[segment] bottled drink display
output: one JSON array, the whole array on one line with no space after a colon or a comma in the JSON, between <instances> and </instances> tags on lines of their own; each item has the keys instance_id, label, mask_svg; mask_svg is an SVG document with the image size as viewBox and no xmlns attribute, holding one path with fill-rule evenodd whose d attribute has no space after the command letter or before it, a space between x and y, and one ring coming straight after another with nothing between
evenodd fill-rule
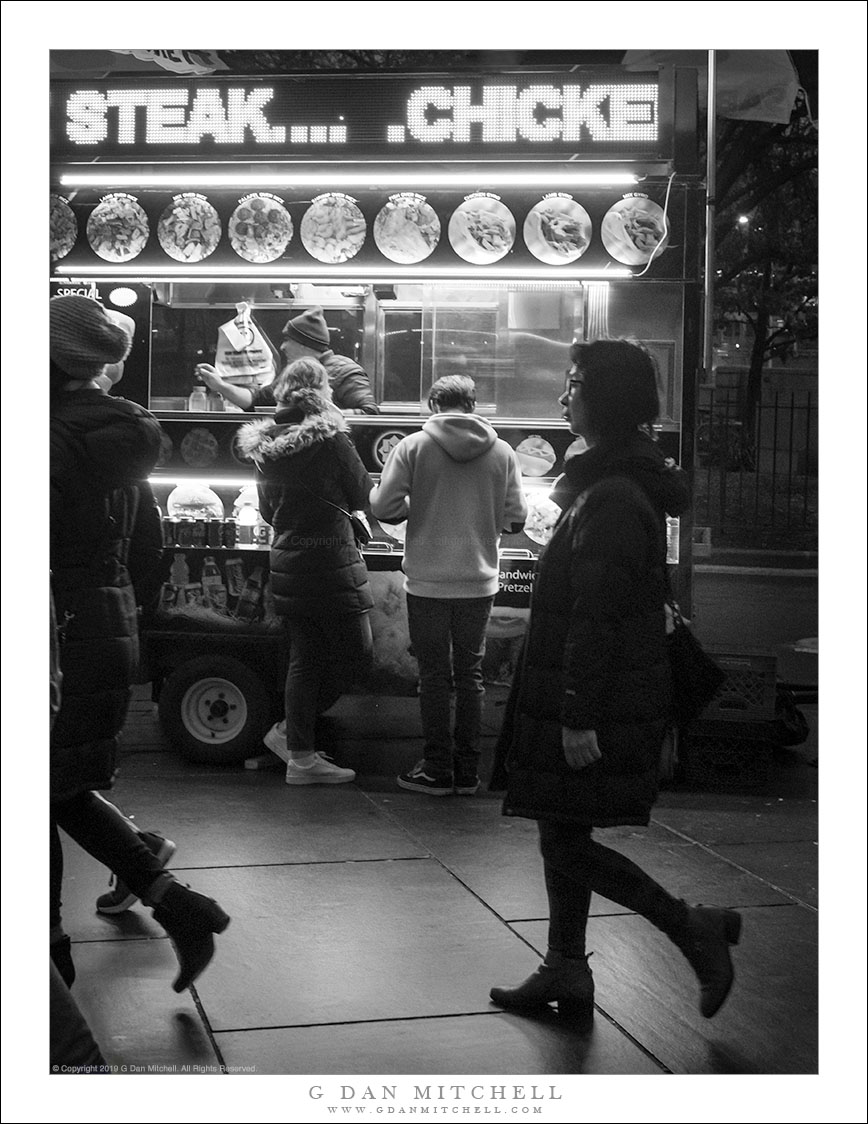
<instances>
[{"instance_id":1,"label":"bottled drink display","mask_svg":"<svg viewBox=\"0 0 868 1124\"><path fill-rule=\"evenodd\" d=\"M188 410L192 412L205 412L208 408L208 398L206 390L202 385L195 386L188 399Z\"/></svg>"}]
</instances>

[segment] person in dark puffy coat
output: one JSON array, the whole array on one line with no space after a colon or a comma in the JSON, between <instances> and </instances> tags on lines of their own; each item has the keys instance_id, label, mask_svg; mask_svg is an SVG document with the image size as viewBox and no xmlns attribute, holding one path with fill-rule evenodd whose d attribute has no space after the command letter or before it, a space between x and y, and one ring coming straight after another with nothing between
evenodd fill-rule
<instances>
[{"instance_id":1,"label":"person in dark puffy coat","mask_svg":"<svg viewBox=\"0 0 868 1124\"><path fill-rule=\"evenodd\" d=\"M671 681L666 646L666 514L679 515L689 504L683 473L658 450L650 428L660 409L653 360L641 347L623 340L573 345L565 392L560 400L572 432L587 439L589 450L571 459L552 496L564 510L538 563L525 646L508 703L492 787L507 787L503 813L537 819L550 910L548 950L542 966L517 988L492 988L491 999L503 1008L536 1009L556 1000L561 1014L586 1019L593 1011L593 979L587 961L585 935L591 893L597 893L647 918L673 940L696 971L701 989L700 1011L709 1018L723 1005L734 979L729 947L738 941L741 917L732 910L692 907L670 895L633 862L593 839L593 829L617 825L647 825L656 796L660 754L669 719Z\"/></svg>"},{"instance_id":2,"label":"person in dark puffy coat","mask_svg":"<svg viewBox=\"0 0 868 1124\"><path fill-rule=\"evenodd\" d=\"M69 986L75 978L69 939L62 929L60 904L63 856L58 827L114 872L135 896L154 908L154 917L172 937L181 966L174 990L185 990L213 956L213 933L224 930L230 919L216 903L182 885L163 868L164 862L117 809L95 791L112 787L118 738L126 716L131 679L137 659L137 611L133 577L145 583L159 557L161 542L159 519L147 478L157 459L160 445L160 425L147 410L123 399L106 396L101 382L107 365L122 363L131 348L132 336L95 300L75 294L50 300L50 548L51 584L60 643L60 704L53 718L50 740L51 820L51 959Z\"/></svg>"},{"instance_id":3,"label":"person in dark puffy coat","mask_svg":"<svg viewBox=\"0 0 868 1124\"><path fill-rule=\"evenodd\" d=\"M369 664L373 650L369 610L373 604L366 568L355 540L350 514L365 507L373 484L346 431L347 423L333 404L326 369L315 359L300 359L288 365L273 383L277 409L274 419L250 422L239 431L238 448L256 464L261 516L275 528L270 563L275 612L285 620L290 650L285 693L285 720L267 732L264 744L287 763L286 782L297 785L345 783L354 779L354 771L338 767L316 751L316 723Z\"/></svg>"}]
</instances>

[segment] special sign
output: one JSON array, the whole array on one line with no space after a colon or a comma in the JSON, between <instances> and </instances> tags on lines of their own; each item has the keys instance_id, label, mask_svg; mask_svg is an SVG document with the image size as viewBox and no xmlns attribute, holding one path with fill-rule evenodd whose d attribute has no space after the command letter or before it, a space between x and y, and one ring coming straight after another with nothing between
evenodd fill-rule
<instances>
[{"instance_id":1,"label":"special sign","mask_svg":"<svg viewBox=\"0 0 868 1124\"><path fill-rule=\"evenodd\" d=\"M283 78L258 82L224 79L133 82L53 83L52 142L54 158L133 155L272 154L334 158L361 152L371 157L434 154L491 155L498 153L566 155L578 152L630 158L658 158L670 144L671 92L657 75L575 72L518 80L515 76L459 77L454 75L425 77Z\"/></svg>"}]
</instances>

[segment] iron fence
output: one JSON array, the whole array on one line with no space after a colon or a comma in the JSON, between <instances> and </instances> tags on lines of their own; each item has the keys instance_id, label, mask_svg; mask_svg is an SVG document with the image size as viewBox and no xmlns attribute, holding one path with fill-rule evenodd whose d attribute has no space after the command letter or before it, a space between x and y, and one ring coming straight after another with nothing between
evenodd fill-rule
<instances>
[{"instance_id":1,"label":"iron fence","mask_svg":"<svg viewBox=\"0 0 868 1124\"><path fill-rule=\"evenodd\" d=\"M741 387L706 389L699 396L695 440L694 525L710 528L712 543L724 546L765 547L800 550L816 550L818 525L818 453L817 398L815 392L766 390L753 412L745 414Z\"/></svg>"}]
</instances>

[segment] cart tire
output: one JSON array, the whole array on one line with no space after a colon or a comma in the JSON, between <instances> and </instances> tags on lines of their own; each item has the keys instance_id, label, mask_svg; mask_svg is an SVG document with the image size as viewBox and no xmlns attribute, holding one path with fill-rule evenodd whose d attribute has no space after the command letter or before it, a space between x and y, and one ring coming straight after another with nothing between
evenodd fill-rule
<instances>
[{"instance_id":1,"label":"cart tire","mask_svg":"<svg viewBox=\"0 0 868 1124\"><path fill-rule=\"evenodd\" d=\"M247 665L230 657L205 656L193 659L176 668L164 683L159 700L159 715L164 731L184 758L192 762L210 764L225 764L242 760L259 750L261 740L270 723L271 701L265 685Z\"/></svg>"}]
</instances>

